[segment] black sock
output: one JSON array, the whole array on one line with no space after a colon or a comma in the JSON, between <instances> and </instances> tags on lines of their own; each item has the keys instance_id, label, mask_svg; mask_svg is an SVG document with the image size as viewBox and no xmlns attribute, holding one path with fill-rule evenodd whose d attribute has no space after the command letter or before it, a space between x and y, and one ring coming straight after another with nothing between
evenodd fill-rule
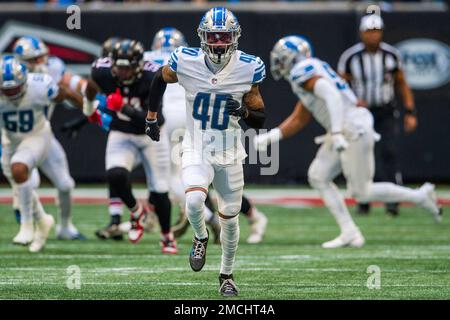
<instances>
[{"instance_id":1,"label":"black sock","mask_svg":"<svg viewBox=\"0 0 450 320\"><path fill-rule=\"evenodd\" d=\"M251 204L248 199L244 195L242 198L242 202L240 212L246 215L248 215L250 211L251 207Z\"/></svg>"},{"instance_id":2,"label":"black sock","mask_svg":"<svg viewBox=\"0 0 450 320\"><path fill-rule=\"evenodd\" d=\"M223 279L233 279L233 275L232 274L228 275L220 273L220 278Z\"/></svg>"},{"instance_id":3,"label":"black sock","mask_svg":"<svg viewBox=\"0 0 450 320\"><path fill-rule=\"evenodd\" d=\"M108 170L107 173L107 180L112 193L116 194L122 201L130 210L136 206L137 202L135 198L132 193L131 181L130 177L130 173L127 169L119 167L115 167Z\"/></svg>"},{"instance_id":4,"label":"black sock","mask_svg":"<svg viewBox=\"0 0 450 320\"><path fill-rule=\"evenodd\" d=\"M121 215L115 214L117 215L111 215L111 224L115 224L117 225L121 223Z\"/></svg>"},{"instance_id":5,"label":"black sock","mask_svg":"<svg viewBox=\"0 0 450 320\"><path fill-rule=\"evenodd\" d=\"M170 232L171 212L171 203L169 199L168 193L161 193L151 192L149 199L149 203L153 205L155 209L155 212L158 217L161 228L161 233L166 233Z\"/></svg>"}]
</instances>

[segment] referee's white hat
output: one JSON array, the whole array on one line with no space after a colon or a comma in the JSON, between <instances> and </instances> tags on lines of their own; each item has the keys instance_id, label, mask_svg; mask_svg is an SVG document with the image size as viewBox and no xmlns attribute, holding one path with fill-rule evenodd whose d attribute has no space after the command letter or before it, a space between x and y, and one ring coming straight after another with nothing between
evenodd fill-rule
<instances>
[{"instance_id":1,"label":"referee's white hat","mask_svg":"<svg viewBox=\"0 0 450 320\"><path fill-rule=\"evenodd\" d=\"M360 25L360 31L364 32L365 31L377 29L379 30L383 30L384 26L384 24L382 19L379 15L375 14L370 14L372 15L367 15L362 17Z\"/></svg>"}]
</instances>

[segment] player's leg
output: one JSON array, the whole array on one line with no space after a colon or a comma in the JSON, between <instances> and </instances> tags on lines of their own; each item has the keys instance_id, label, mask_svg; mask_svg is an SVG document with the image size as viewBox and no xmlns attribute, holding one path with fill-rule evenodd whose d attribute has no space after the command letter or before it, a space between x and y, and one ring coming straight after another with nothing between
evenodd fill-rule
<instances>
[{"instance_id":1,"label":"player's leg","mask_svg":"<svg viewBox=\"0 0 450 320\"><path fill-rule=\"evenodd\" d=\"M390 203L401 202L412 202L422 207L431 213L436 221L441 221L441 210L437 203L436 196L434 190L434 185L426 183L419 189L413 189L401 186L388 182L373 182L373 170L374 166L373 147L373 137L369 134L365 134L355 141L351 142L347 150L341 153L344 174L347 180L349 189L356 200L364 202L377 201Z\"/></svg>"},{"instance_id":2,"label":"player's leg","mask_svg":"<svg viewBox=\"0 0 450 320\"><path fill-rule=\"evenodd\" d=\"M244 180L242 163L227 167L215 167L214 179L212 183L217 193L218 208L219 214L219 219L221 227L221 242L222 252L221 265L219 279L219 292L224 296L234 296L238 295L239 291L233 279L233 270L235 258L239 240L239 213L242 203Z\"/></svg>"},{"instance_id":3,"label":"player's leg","mask_svg":"<svg viewBox=\"0 0 450 320\"><path fill-rule=\"evenodd\" d=\"M56 138L53 136L51 140L47 157L43 162L40 167L42 171L49 179L56 188L58 193L57 202L59 210L59 215L60 219L59 223L56 227L57 231L57 239L69 240L78 239L86 239L76 228L71 221L72 207L72 201L71 194L74 187L75 183L70 174L68 163L64 150Z\"/></svg>"},{"instance_id":4,"label":"player's leg","mask_svg":"<svg viewBox=\"0 0 450 320\"><path fill-rule=\"evenodd\" d=\"M33 214L35 210L35 204L38 200L33 188L33 181L29 179L31 171L43 162L48 152L48 142L52 135L46 133L42 133L26 138L18 145L10 159L11 176L17 186L17 190L19 199L19 205L21 213L21 230L14 240L15 243L26 244L29 240L30 233L32 236L32 241L29 250L34 253L41 250L45 244L46 240L51 229L54 224L53 216L45 214L41 215L37 212L36 228L33 233Z\"/></svg>"},{"instance_id":5,"label":"player's leg","mask_svg":"<svg viewBox=\"0 0 450 320\"><path fill-rule=\"evenodd\" d=\"M170 229L171 217L171 202L169 198L170 164L170 151L169 140L162 126L161 140L158 142L150 141L147 136L140 137L140 158L145 171L148 186L150 194L149 199L149 203L153 206L159 222L161 230L161 237L162 253L177 254L176 242Z\"/></svg>"},{"instance_id":6,"label":"player's leg","mask_svg":"<svg viewBox=\"0 0 450 320\"><path fill-rule=\"evenodd\" d=\"M145 217L144 207L137 201L132 192L131 179L131 172L135 159L138 155L138 149L134 141L132 135L123 133L116 131L111 131L109 135L106 150L106 167L107 181L110 189L117 195L130 211L131 215L131 223L136 228L129 232L129 240L132 242L138 242L141 238L143 234L143 230L141 222Z\"/></svg>"},{"instance_id":7,"label":"player's leg","mask_svg":"<svg viewBox=\"0 0 450 320\"><path fill-rule=\"evenodd\" d=\"M310 184L314 189L318 190L327 207L335 219L340 229L340 235L336 238L330 241L323 243L321 247L328 248L335 248L348 245L358 247L364 245L364 240L358 228L355 224L349 212L342 195L339 191L337 187L333 182L334 178L341 172L341 166L338 152L333 151L330 143L327 140L320 148L315 158L311 164L308 171L308 179Z\"/></svg>"},{"instance_id":8,"label":"player's leg","mask_svg":"<svg viewBox=\"0 0 450 320\"><path fill-rule=\"evenodd\" d=\"M214 173L214 170L210 164L191 164L184 159L189 159L189 152L185 152L183 155L183 161L187 163L183 168L182 173L182 177L186 192L186 211L190 224L194 231L193 243L189 258L190 265L193 271L200 271L204 266L206 259L206 250L209 237L206 227L204 214L205 210L205 203L208 192L208 188L212 181Z\"/></svg>"},{"instance_id":9,"label":"player's leg","mask_svg":"<svg viewBox=\"0 0 450 320\"><path fill-rule=\"evenodd\" d=\"M266 216L253 205L247 197L243 196L242 201L240 212L244 214L247 218L250 226L250 234L247 239L247 243L253 244L260 243L262 240L267 226L268 220Z\"/></svg>"},{"instance_id":10,"label":"player's leg","mask_svg":"<svg viewBox=\"0 0 450 320\"><path fill-rule=\"evenodd\" d=\"M12 202L13 212L17 222L18 223L20 224L21 215L20 213L18 195L16 186L13 180L14 179L8 179L13 191L13 204ZM36 190L39 187L40 183L40 178L39 173L37 168L34 168L31 172L30 178L34 189Z\"/></svg>"}]
</instances>

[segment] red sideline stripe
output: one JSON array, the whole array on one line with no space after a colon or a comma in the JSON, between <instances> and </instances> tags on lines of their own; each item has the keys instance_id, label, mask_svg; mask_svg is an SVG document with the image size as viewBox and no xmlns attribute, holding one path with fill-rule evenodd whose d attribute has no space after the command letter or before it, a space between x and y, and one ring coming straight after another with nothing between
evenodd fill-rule
<instances>
[{"instance_id":1,"label":"red sideline stripe","mask_svg":"<svg viewBox=\"0 0 450 320\"><path fill-rule=\"evenodd\" d=\"M251 199L255 204L290 205L299 205L315 207L319 207L324 205L323 201L317 197L300 197L278 197L263 199ZM82 204L105 205L109 205L109 199L105 198L79 197L74 197L73 202L77 204ZM53 204L55 201L55 197L40 197L42 204ZM0 204L8 204L12 203L12 197L0 197ZM438 202L444 206L450 206L450 198L439 198ZM346 198L346 204L352 207L356 203L354 199L350 198ZM378 202L374 205L382 205L382 203ZM139 199L144 201L147 199Z\"/></svg>"}]
</instances>

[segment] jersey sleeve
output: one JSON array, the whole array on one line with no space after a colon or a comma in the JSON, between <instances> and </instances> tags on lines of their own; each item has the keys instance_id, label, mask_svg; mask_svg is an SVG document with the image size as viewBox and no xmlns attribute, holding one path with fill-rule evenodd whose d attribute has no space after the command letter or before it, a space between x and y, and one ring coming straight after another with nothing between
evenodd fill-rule
<instances>
[{"instance_id":1,"label":"jersey sleeve","mask_svg":"<svg viewBox=\"0 0 450 320\"><path fill-rule=\"evenodd\" d=\"M58 95L59 91L59 87L58 86L50 75L45 75L43 79L43 81L45 89L46 94L46 98L50 101L54 100Z\"/></svg>"},{"instance_id":2,"label":"jersey sleeve","mask_svg":"<svg viewBox=\"0 0 450 320\"><path fill-rule=\"evenodd\" d=\"M66 70L66 67L64 61L57 57L51 56L48 60L48 70L50 75L56 83L60 82Z\"/></svg>"},{"instance_id":3,"label":"jersey sleeve","mask_svg":"<svg viewBox=\"0 0 450 320\"><path fill-rule=\"evenodd\" d=\"M170 56L168 63L169 67L173 72L177 72L178 70L178 63L179 63L182 52L183 47L179 47L173 51Z\"/></svg>"},{"instance_id":4,"label":"jersey sleeve","mask_svg":"<svg viewBox=\"0 0 450 320\"><path fill-rule=\"evenodd\" d=\"M104 58L99 58L94 61L91 66L91 78L98 84L100 84L105 75L109 75L111 74L110 70L112 65L112 60L108 57Z\"/></svg>"},{"instance_id":5,"label":"jersey sleeve","mask_svg":"<svg viewBox=\"0 0 450 320\"><path fill-rule=\"evenodd\" d=\"M308 80L316 76L318 71L313 60L309 59L307 59L300 62L294 66L290 73L289 78L291 82L301 86Z\"/></svg>"},{"instance_id":6,"label":"jersey sleeve","mask_svg":"<svg viewBox=\"0 0 450 320\"><path fill-rule=\"evenodd\" d=\"M254 63L255 66L253 74L252 84L258 84L262 82L265 79L266 75L266 71L264 62L258 57L257 58Z\"/></svg>"}]
</instances>

